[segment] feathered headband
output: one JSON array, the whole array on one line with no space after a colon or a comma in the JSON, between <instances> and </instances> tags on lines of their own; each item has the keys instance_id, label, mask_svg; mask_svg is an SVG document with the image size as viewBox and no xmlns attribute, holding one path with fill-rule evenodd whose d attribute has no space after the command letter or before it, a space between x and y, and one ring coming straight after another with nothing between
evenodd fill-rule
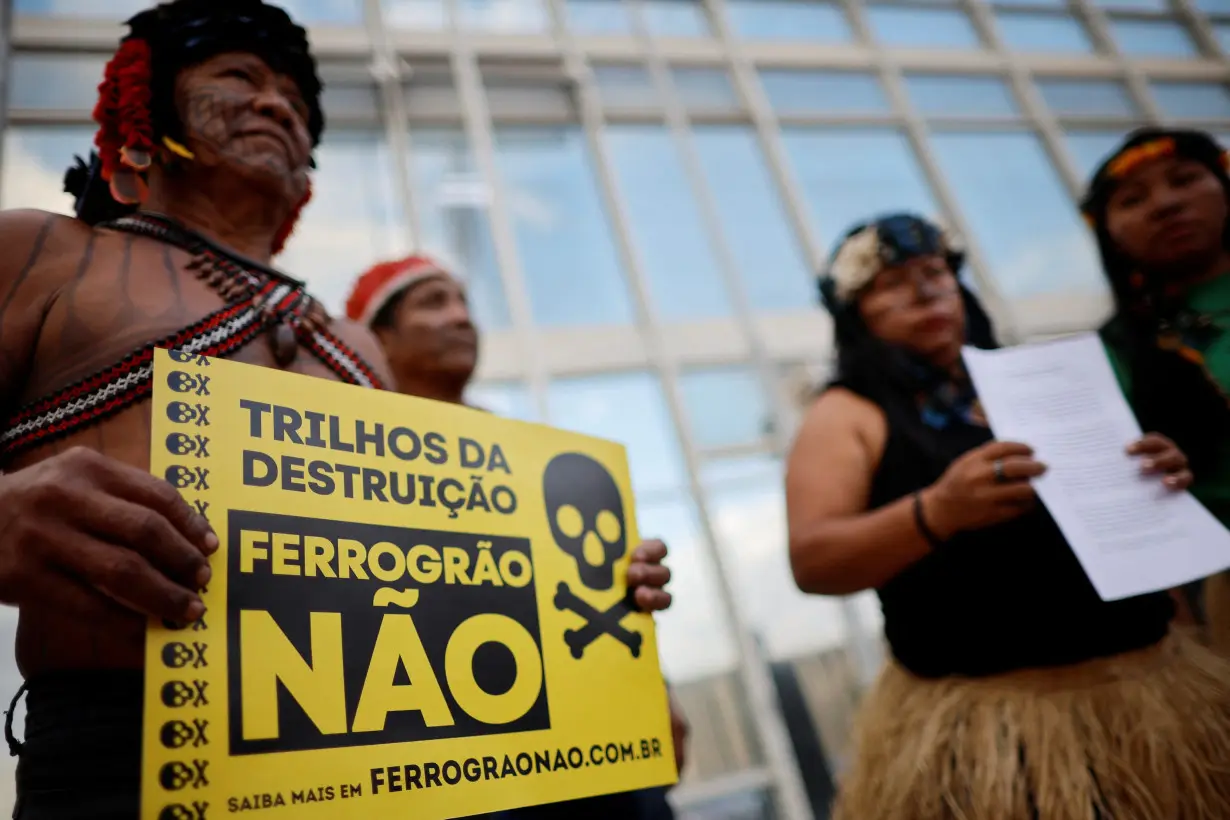
<instances>
[{"instance_id":1,"label":"feathered headband","mask_svg":"<svg viewBox=\"0 0 1230 820\"><path fill-rule=\"evenodd\" d=\"M839 304L847 304L873 280L878 273L886 267L903 263L915 257L938 254L945 257L954 273L958 273L964 262L965 248L959 237L951 230L912 214L899 213L883 216L866 223L861 223L848 230L836 247L820 280L821 290L827 301L834 300Z\"/></svg>"}]
</instances>

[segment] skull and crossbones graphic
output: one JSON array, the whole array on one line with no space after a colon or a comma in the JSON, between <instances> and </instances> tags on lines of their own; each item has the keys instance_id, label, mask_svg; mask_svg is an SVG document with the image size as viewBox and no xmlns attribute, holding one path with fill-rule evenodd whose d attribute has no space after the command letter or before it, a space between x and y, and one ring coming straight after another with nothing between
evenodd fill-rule
<instances>
[{"instance_id":1,"label":"skull and crossbones graphic","mask_svg":"<svg viewBox=\"0 0 1230 820\"><path fill-rule=\"evenodd\" d=\"M205 802L198 802L194 801L191 806L184 804L174 804L164 807L158 816L160 820L206 820L209 804Z\"/></svg>"},{"instance_id":2,"label":"skull and crossbones graphic","mask_svg":"<svg viewBox=\"0 0 1230 820\"><path fill-rule=\"evenodd\" d=\"M615 480L603 465L586 455L566 452L554 458L546 468L543 481L545 500L552 534L557 546L575 561L581 582L587 589L597 592L609 591L615 584L614 566L629 551L622 495ZM624 643L634 658L639 656L643 640L641 633L622 627L621 621L633 611L625 599L605 610L599 610L580 597L566 583L560 582L553 603L558 610L574 613L587 621L582 628L565 630L564 638L574 658L580 660L586 649L604 634Z\"/></svg>"}]
</instances>

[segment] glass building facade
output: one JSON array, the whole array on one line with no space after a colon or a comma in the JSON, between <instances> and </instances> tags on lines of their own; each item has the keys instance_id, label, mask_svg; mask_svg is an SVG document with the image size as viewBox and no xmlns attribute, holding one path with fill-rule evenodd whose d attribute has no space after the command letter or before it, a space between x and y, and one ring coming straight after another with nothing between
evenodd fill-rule
<instances>
[{"instance_id":1,"label":"glass building facade","mask_svg":"<svg viewBox=\"0 0 1230 820\"><path fill-rule=\"evenodd\" d=\"M1094 247L1073 203L1097 160L1132 126L1148 122L1184 123L1230 136L1229 0L885 0L282 0L290 14L308 26L326 84L327 133L317 155L316 196L280 263L338 311L353 277L370 262L419 248L444 254L467 277L486 344L474 400L498 412L622 440L630 451L641 532L669 542L677 604L659 620L662 661L692 724L690 763L674 796L684 818L819 818L847 751L850 713L882 660L878 607L870 593L843 600L803 596L789 578L781 482L782 459L807 395L829 368L829 328L814 299L813 274L852 219L903 207L945 219L970 239L970 276L1008 342L1093 327L1109 307ZM74 154L88 153L96 88L125 16L149 5L141 0L6 0L0 4L0 206L70 210L61 179ZM1 609L0 686L7 697L21 682L10 653L15 613ZM11 777L5 773L0 798L11 798Z\"/></svg>"}]
</instances>

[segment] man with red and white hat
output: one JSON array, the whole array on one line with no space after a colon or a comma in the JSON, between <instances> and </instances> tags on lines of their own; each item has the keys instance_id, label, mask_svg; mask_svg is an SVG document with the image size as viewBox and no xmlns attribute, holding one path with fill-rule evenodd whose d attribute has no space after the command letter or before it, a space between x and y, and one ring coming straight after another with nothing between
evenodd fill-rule
<instances>
[{"instance_id":1,"label":"man with red and white hat","mask_svg":"<svg viewBox=\"0 0 1230 820\"><path fill-rule=\"evenodd\" d=\"M356 281L346 305L348 318L370 328L383 346L399 393L464 405L464 392L477 366L479 334L470 316L464 283L440 259L419 253L401 259L375 264ZM589 820L670 820L672 813L663 789L652 789L532 808L467 820L552 820L583 817ZM639 608L651 612L669 608L672 595L663 588L670 578L670 570L661 564L668 551L662 540L644 540L635 550L627 570L627 583ZM670 704L677 767L682 770L688 725L672 694Z\"/></svg>"},{"instance_id":2,"label":"man with red and white hat","mask_svg":"<svg viewBox=\"0 0 1230 820\"><path fill-rule=\"evenodd\" d=\"M478 333L470 317L464 285L440 259L418 254L400 259L376 264L358 279L347 302L346 309L349 318L368 327L375 333L385 350L398 392L458 404L464 403L464 392L474 372L478 357Z\"/></svg>"}]
</instances>

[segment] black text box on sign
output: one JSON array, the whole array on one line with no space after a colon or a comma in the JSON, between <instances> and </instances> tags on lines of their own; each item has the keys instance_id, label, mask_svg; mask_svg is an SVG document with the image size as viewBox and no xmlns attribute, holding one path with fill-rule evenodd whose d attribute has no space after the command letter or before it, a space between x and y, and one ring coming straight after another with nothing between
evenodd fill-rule
<instances>
[{"instance_id":1,"label":"black text box on sign","mask_svg":"<svg viewBox=\"0 0 1230 820\"><path fill-rule=\"evenodd\" d=\"M400 528L233 510L229 515L227 619L231 754L244 755L489 735L550 729L550 718L541 658L541 639L529 539Z\"/></svg>"}]
</instances>

